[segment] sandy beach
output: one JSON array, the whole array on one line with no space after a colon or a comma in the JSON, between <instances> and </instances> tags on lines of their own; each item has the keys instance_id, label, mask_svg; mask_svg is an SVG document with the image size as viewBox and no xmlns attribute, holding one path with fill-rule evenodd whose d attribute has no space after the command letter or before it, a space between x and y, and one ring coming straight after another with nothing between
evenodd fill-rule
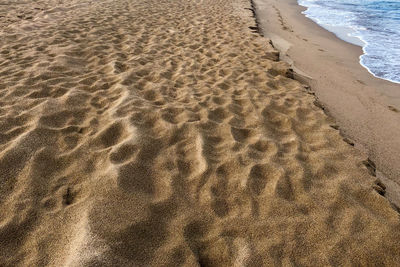
<instances>
[{"instance_id":1,"label":"sandy beach","mask_svg":"<svg viewBox=\"0 0 400 267\"><path fill-rule=\"evenodd\" d=\"M281 59L289 62L297 73L296 78L310 85L327 112L335 118L342 134L377 165L377 176L387 184L387 196L393 202L400 207L400 92L400 85L374 77L364 68L359 64L359 56L363 53L360 46L350 44L339 39L332 33L325 30L300 13L306 9L298 5L296 0L254 0L259 23L264 35L272 40L275 47L280 50Z\"/></svg>"},{"instance_id":2,"label":"sandy beach","mask_svg":"<svg viewBox=\"0 0 400 267\"><path fill-rule=\"evenodd\" d=\"M397 266L400 262L400 214L386 197L386 186L375 174L374 162L368 162L365 153L344 140L333 117L327 115L322 106L308 86L293 78L300 79L287 62L279 60L279 52L268 39L260 36L251 2L246 0L99 0L61 1L46 0L34 2L10 1L0 6L0 266L344 266ZM369 84L366 76L359 81Z\"/></svg>"}]
</instances>

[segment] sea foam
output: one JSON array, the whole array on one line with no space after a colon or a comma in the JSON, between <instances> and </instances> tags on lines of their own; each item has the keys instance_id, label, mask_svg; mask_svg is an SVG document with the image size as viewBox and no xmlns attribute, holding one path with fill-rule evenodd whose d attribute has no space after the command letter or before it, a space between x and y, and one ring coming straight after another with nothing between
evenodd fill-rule
<instances>
[{"instance_id":1,"label":"sea foam","mask_svg":"<svg viewBox=\"0 0 400 267\"><path fill-rule=\"evenodd\" d=\"M372 74L377 77L397 83L400 83L400 0L384 1L362 0L298 0L299 4L308 8L303 13L309 18L328 30L334 33L340 38L346 41L363 47L364 54L360 56L360 63Z\"/></svg>"}]
</instances>

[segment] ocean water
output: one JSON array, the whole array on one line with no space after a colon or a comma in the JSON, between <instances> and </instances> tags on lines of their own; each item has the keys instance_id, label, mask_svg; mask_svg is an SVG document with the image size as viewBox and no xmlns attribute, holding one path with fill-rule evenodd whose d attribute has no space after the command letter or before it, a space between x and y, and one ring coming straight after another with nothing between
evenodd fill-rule
<instances>
[{"instance_id":1,"label":"ocean water","mask_svg":"<svg viewBox=\"0 0 400 267\"><path fill-rule=\"evenodd\" d=\"M335 34L340 38L346 41L362 46L364 52L360 59L360 63L371 72L374 76L400 84L400 0L383 1L371 0L298 0L299 4L307 8L303 13L308 17Z\"/></svg>"}]
</instances>

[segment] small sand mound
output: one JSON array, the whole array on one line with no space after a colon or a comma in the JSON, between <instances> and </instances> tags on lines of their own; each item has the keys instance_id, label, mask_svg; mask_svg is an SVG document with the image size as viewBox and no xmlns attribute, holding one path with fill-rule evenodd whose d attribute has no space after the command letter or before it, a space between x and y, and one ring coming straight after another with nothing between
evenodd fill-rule
<instances>
[{"instance_id":1,"label":"small sand mound","mask_svg":"<svg viewBox=\"0 0 400 267\"><path fill-rule=\"evenodd\" d=\"M32 3L12 2L0 8L13 7L6 17L1 17L0 53L0 266L260 266L359 265L394 266L400 264L400 215L391 208L387 200L373 189L373 180L358 153L342 139L322 110L313 104L314 100L297 81L290 79L287 64L277 61L277 53L267 41L251 30L254 25L249 2L244 0L149 0L51 1Z\"/></svg>"}]
</instances>

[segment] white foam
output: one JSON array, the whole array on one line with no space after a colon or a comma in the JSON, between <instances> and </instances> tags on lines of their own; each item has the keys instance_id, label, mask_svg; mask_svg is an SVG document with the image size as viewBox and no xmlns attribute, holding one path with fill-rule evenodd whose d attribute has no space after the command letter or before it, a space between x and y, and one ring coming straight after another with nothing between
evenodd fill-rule
<instances>
[{"instance_id":1,"label":"white foam","mask_svg":"<svg viewBox=\"0 0 400 267\"><path fill-rule=\"evenodd\" d=\"M400 62L396 59L400 58L400 48L398 44L400 41L400 12L392 12L388 8L379 10L387 2L383 1L379 2L370 0L356 1L345 1L329 0L325 1L317 0L298 0L298 4L307 8L302 14L311 19L324 28L333 33L339 38L345 41L362 47L364 53L360 57L360 64L370 72L375 77L400 84ZM400 1L396 4L400 9ZM388 20L382 19L388 17Z\"/></svg>"}]
</instances>

